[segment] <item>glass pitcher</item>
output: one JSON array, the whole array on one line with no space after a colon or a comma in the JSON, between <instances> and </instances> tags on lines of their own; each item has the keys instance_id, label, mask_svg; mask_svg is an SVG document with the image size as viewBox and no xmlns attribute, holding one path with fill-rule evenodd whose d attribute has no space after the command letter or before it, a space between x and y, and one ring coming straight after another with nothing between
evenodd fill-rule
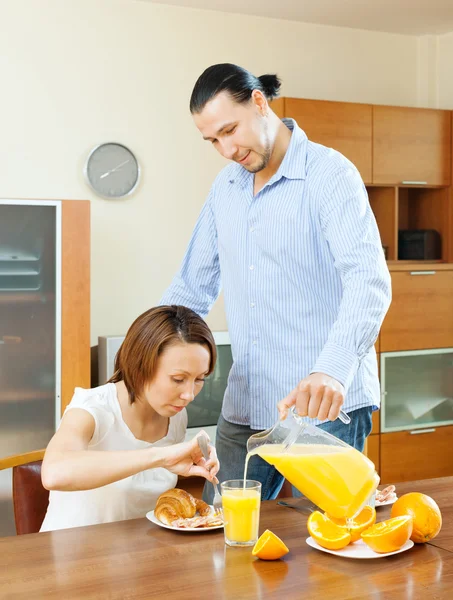
<instances>
[{"instance_id":1,"label":"glass pitcher","mask_svg":"<svg viewBox=\"0 0 453 600\"><path fill-rule=\"evenodd\" d=\"M339 518L351 518L360 512L375 491L379 482L379 477L372 462L360 452L334 436L317 427L310 425L297 415L293 407L285 421L278 421L271 429L252 435L247 442L247 462L251 455L258 455L272 465L307 498L332 517Z\"/></svg>"}]
</instances>

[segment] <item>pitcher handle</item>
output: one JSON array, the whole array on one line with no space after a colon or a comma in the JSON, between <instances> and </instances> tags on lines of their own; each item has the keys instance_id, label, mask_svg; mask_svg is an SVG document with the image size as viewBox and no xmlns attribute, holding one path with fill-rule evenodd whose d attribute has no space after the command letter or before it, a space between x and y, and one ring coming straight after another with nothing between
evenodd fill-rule
<instances>
[{"instance_id":1,"label":"pitcher handle","mask_svg":"<svg viewBox=\"0 0 453 600\"><path fill-rule=\"evenodd\" d=\"M344 411L340 409L339 417L338 417L343 423L347 425L351 423L351 419L348 414ZM300 418L296 411L296 407L294 405L291 409L292 414L296 419Z\"/></svg>"}]
</instances>

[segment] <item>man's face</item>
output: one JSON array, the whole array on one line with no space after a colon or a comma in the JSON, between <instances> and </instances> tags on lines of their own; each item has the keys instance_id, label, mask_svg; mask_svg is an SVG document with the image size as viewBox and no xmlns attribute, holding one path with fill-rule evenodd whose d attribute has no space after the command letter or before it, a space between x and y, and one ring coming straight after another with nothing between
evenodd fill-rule
<instances>
[{"instance_id":1,"label":"man's face","mask_svg":"<svg viewBox=\"0 0 453 600\"><path fill-rule=\"evenodd\" d=\"M256 97L256 91L250 102L240 104L236 102L225 92L221 92L206 104L202 112L193 115L195 123L205 139L210 142L223 157L236 162L252 173L256 173L267 167L272 151L272 142L269 137L267 117L263 115L267 106L263 97Z\"/></svg>"}]
</instances>

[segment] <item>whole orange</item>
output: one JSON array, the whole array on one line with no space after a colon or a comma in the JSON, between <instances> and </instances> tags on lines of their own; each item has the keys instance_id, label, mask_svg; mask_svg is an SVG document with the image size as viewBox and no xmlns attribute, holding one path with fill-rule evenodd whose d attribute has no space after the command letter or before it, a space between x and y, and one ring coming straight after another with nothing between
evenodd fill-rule
<instances>
[{"instance_id":1,"label":"whole orange","mask_svg":"<svg viewBox=\"0 0 453 600\"><path fill-rule=\"evenodd\" d=\"M440 510L437 504L431 497L421 493L415 492L411 492L400 497L393 505L391 511L391 517L409 515L413 517L413 528L411 540L417 543L424 543L432 539L438 535L442 525L442 518Z\"/></svg>"}]
</instances>

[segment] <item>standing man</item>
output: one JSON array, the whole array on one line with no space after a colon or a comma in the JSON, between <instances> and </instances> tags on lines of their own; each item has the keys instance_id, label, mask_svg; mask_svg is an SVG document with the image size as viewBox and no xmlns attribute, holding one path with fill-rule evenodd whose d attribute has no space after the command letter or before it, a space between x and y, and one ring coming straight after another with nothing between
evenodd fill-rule
<instances>
[{"instance_id":1,"label":"standing man","mask_svg":"<svg viewBox=\"0 0 453 600\"><path fill-rule=\"evenodd\" d=\"M312 142L291 118L280 120L268 104L279 92L280 82L276 75L256 76L234 64L217 64L206 69L196 82L190 101L190 112L203 138L232 163L224 168L216 178L199 217L181 267L161 302L186 305L205 318L218 296L222 285L234 361L217 428L216 445L220 463L219 480L242 478L248 436L273 425L279 413L282 419L295 403L298 413L361 451L370 432L372 409L379 407L380 395L374 344L391 300L391 283L376 222L368 201L366 189L355 166L339 152ZM262 482L262 499L275 498L283 483L283 476L257 456L250 461L248 477ZM349 414L352 423L346 426L337 419L341 407ZM205 486L205 498L211 502L211 486Z\"/></svg>"}]
</instances>

